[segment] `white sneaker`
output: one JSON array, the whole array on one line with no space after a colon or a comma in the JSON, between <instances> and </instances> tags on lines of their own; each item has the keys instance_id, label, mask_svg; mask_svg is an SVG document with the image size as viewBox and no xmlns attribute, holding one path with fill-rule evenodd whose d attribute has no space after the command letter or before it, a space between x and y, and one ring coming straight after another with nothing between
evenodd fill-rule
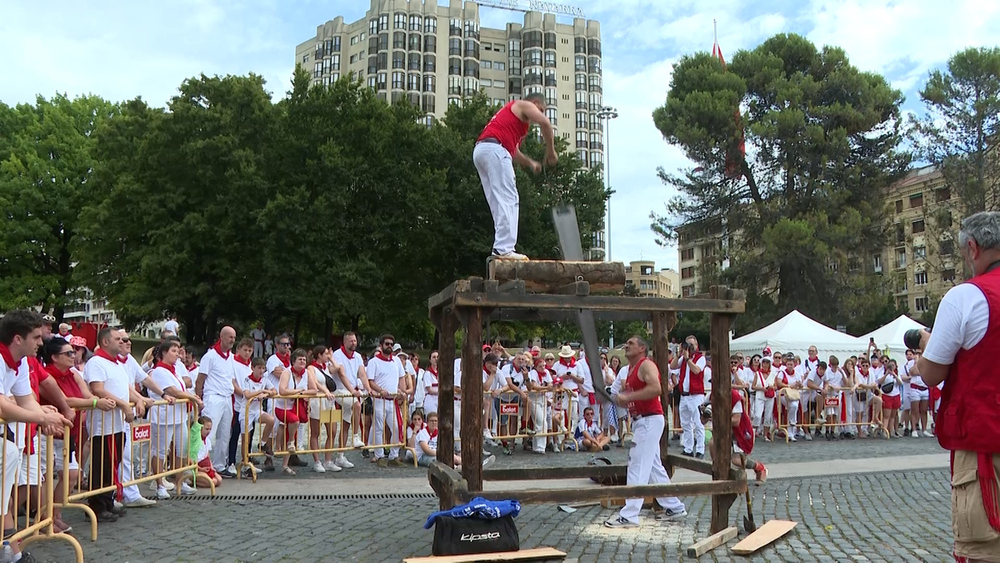
<instances>
[{"instance_id":1,"label":"white sneaker","mask_svg":"<svg viewBox=\"0 0 1000 563\"><path fill-rule=\"evenodd\" d=\"M492 440L493 436L490 430L488 428L483 430L483 435L486 440Z\"/></svg>"},{"instance_id":2,"label":"white sneaker","mask_svg":"<svg viewBox=\"0 0 1000 563\"><path fill-rule=\"evenodd\" d=\"M332 461L328 461L323 464L323 466L326 470L332 472L339 472L343 469Z\"/></svg>"},{"instance_id":3,"label":"white sneaker","mask_svg":"<svg viewBox=\"0 0 1000 563\"><path fill-rule=\"evenodd\" d=\"M164 500L171 498L168 492L165 488L156 488L156 495L157 499Z\"/></svg>"},{"instance_id":4,"label":"white sneaker","mask_svg":"<svg viewBox=\"0 0 1000 563\"><path fill-rule=\"evenodd\" d=\"M237 472L235 464L230 464L226 469L227 472L233 475L237 475Z\"/></svg>"},{"instance_id":5,"label":"white sneaker","mask_svg":"<svg viewBox=\"0 0 1000 563\"><path fill-rule=\"evenodd\" d=\"M353 443L353 447L358 448L364 447L364 442L361 437L359 433L354 435Z\"/></svg>"},{"instance_id":6,"label":"white sneaker","mask_svg":"<svg viewBox=\"0 0 1000 563\"><path fill-rule=\"evenodd\" d=\"M344 454L340 454L334 462L336 465L343 469L350 469L355 467L354 463L349 462Z\"/></svg>"},{"instance_id":7,"label":"white sneaker","mask_svg":"<svg viewBox=\"0 0 1000 563\"><path fill-rule=\"evenodd\" d=\"M496 258L502 259L513 260L530 260L526 255L512 251L505 254L500 254L494 251L492 256Z\"/></svg>"},{"instance_id":8,"label":"white sneaker","mask_svg":"<svg viewBox=\"0 0 1000 563\"><path fill-rule=\"evenodd\" d=\"M932 438L935 435L931 432L926 430L923 433L924 437Z\"/></svg>"},{"instance_id":9,"label":"white sneaker","mask_svg":"<svg viewBox=\"0 0 1000 563\"><path fill-rule=\"evenodd\" d=\"M920 439L920 432L918 431L913 431L910 435L911 437Z\"/></svg>"},{"instance_id":10,"label":"white sneaker","mask_svg":"<svg viewBox=\"0 0 1000 563\"><path fill-rule=\"evenodd\" d=\"M313 468L314 472L320 473L324 473L327 471L326 470L322 463L318 462L313 463Z\"/></svg>"},{"instance_id":11,"label":"white sneaker","mask_svg":"<svg viewBox=\"0 0 1000 563\"><path fill-rule=\"evenodd\" d=\"M127 508L138 508L152 506L156 504L156 500L149 499L141 496L136 499L129 501L125 502L124 505Z\"/></svg>"},{"instance_id":12,"label":"white sneaker","mask_svg":"<svg viewBox=\"0 0 1000 563\"><path fill-rule=\"evenodd\" d=\"M173 482L166 481L162 488L163 488L168 491L173 491L176 487Z\"/></svg>"},{"instance_id":13,"label":"white sneaker","mask_svg":"<svg viewBox=\"0 0 1000 563\"><path fill-rule=\"evenodd\" d=\"M180 489L180 494L186 496L193 495L197 492L196 489L190 486L186 483L182 483Z\"/></svg>"}]
</instances>

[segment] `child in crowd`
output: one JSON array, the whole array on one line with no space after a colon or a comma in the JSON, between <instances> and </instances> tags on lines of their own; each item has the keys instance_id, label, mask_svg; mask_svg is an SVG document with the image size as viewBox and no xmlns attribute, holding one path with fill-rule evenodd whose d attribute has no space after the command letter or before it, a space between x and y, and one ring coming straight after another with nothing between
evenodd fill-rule
<instances>
[{"instance_id":1,"label":"child in crowd","mask_svg":"<svg viewBox=\"0 0 1000 563\"><path fill-rule=\"evenodd\" d=\"M575 430L575 437L579 451L587 450L591 452L608 451L610 439L606 433L602 431L601 426L595 419L594 409L591 407L586 407L584 411L584 420L581 420Z\"/></svg>"},{"instance_id":2,"label":"child in crowd","mask_svg":"<svg viewBox=\"0 0 1000 563\"><path fill-rule=\"evenodd\" d=\"M215 471L209 458L209 454L211 450L211 440L208 438L212 431L212 420L206 416L202 416L197 419L198 424L192 426L192 435L199 437L200 446L196 456L198 467L196 485L201 487L220 486L222 482L222 477ZM182 494L193 494L194 491L189 492L182 491Z\"/></svg>"},{"instance_id":3,"label":"child in crowd","mask_svg":"<svg viewBox=\"0 0 1000 563\"><path fill-rule=\"evenodd\" d=\"M245 443L249 442L254 434L256 422L260 420L263 424L261 436L260 451L265 452L264 470L269 471L274 471L273 450L269 442L270 437L272 437L275 420L271 414L262 411L261 406L262 400L254 400L261 397L275 397L278 391L270 387L264 378L266 363L263 358L254 358L251 363L252 372L234 385L235 401L234 405L235 415L240 422L240 427L243 434Z\"/></svg>"},{"instance_id":4,"label":"child in crowd","mask_svg":"<svg viewBox=\"0 0 1000 563\"><path fill-rule=\"evenodd\" d=\"M407 444L403 456L406 461L413 461L414 455L419 454L419 446L416 440L418 434L428 426L424 422L423 411L417 408L411 416L410 423L407 428Z\"/></svg>"}]
</instances>

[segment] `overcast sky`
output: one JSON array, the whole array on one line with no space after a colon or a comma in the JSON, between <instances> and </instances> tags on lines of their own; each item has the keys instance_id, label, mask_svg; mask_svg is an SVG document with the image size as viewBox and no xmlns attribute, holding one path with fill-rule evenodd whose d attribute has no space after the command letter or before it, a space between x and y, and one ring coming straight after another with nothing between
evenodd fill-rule
<instances>
[{"instance_id":1,"label":"overcast sky","mask_svg":"<svg viewBox=\"0 0 1000 563\"><path fill-rule=\"evenodd\" d=\"M614 195L611 240L614 260L654 259L659 267L677 267L676 249L657 247L649 227L649 211L660 211L671 193L655 176L658 165L673 170L687 165L679 150L666 144L652 123L651 112L664 101L673 65L683 54L712 49L712 19L718 20L719 42L727 60L739 49L750 49L777 32L801 33L816 43L842 46L860 69L882 73L906 94L905 110L923 111L917 93L931 69L940 68L952 53L969 46L997 45L1000 26L1000 3L959 0L831 0L755 2L728 0L559 0L578 7L601 23L604 79L604 102L619 109L619 118L611 123L608 162ZM348 22L362 17L370 4L367 0L344 0L281 2L274 0L161 0L157 2L50 0L42 9L27 2L5 1L0 8L0 101L9 104L34 101L35 95L94 93L116 101L142 96L149 103L163 106L184 78L199 74L262 74L276 98L288 90L296 45L314 36L317 25L342 14ZM482 8L482 25L497 28L507 21L522 21L520 13Z\"/></svg>"}]
</instances>

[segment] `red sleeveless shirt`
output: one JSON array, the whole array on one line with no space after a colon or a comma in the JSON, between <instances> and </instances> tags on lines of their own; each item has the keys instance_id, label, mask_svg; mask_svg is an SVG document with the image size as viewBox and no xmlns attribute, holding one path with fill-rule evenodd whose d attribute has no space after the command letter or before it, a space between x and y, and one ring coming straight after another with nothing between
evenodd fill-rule
<instances>
[{"instance_id":1,"label":"red sleeveless shirt","mask_svg":"<svg viewBox=\"0 0 1000 563\"><path fill-rule=\"evenodd\" d=\"M515 102L511 101L498 111L488 123L477 140L477 142L487 138L495 138L513 156L517 151L520 144L528 132L529 124L523 121L514 114L511 108Z\"/></svg>"},{"instance_id":2,"label":"red sleeveless shirt","mask_svg":"<svg viewBox=\"0 0 1000 563\"><path fill-rule=\"evenodd\" d=\"M632 416L642 416L663 415L663 411L660 397L656 396L645 400L635 401L629 403L629 411ZM631 368L626 379L626 388L630 391L634 392L639 391L645 388L647 384L639 378L639 369L643 362L649 361L648 358L643 358L632 368ZM654 367L659 377L659 372L654 363Z\"/></svg>"}]
</instances>

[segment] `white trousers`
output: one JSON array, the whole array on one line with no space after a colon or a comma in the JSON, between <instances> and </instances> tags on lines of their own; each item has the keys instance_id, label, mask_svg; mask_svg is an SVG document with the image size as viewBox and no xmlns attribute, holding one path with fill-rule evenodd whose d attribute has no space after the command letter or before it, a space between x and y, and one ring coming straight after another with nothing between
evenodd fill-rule
<instances>
[{"instance_id":1,"label":"white trousers","mask_svg":"<svg viewBox=\"0 0 1000 563\"><path fill-rule=\"evenodd\" d=\"M704 403L704 395L698 394L680 397L679 412L683 432L682 439L683 451L689 453L699 453L704 454L705 446L705 429L701 419L699 408ZM635 424L633 424L633 433L635 433Z\"/></svg>"},{"instance_id":2,"label":"white trousers","mask_svg":"<svg viewBox=\"0 0 1000 563\"><path fill-rule=\"evenodd\" d=\"M14 487L17 483L21 462L22 451L12 442L8 440L0 438L3 442L2 460L0 462L3 466L3 479L0 500L0 513L6 515L11 504L12 492Z\"/></svg>"},{"instance_id":3,"label":"white trousers","mask_svg":"<svg viewBox=\"0 0 1000 563\"><path fill-rule=\"evenodd\" d=\"M513 251L517 242L519 213L519 196L516 186L512 158L509 152L499 144L482 142L476 145L473 154L473 160L480 177L488 204L494 220L495 238L493 248L496 253L503 255Z\"/></svg>"},{"instance_id":4,"label":"white trousers","mask_svg":"<svg viewBox=\"0 0 1000 563\"><path fill-rule=\"evenodd\" d=\"M787 425L793 433L797 426L800 403L799 399L791 401L784 397L783 396L782 402L787 418Z\"/></svg>"},{"instance_id":5,"label":"white trousers","mask_svg":"<svg viewBox=\"0 0 1000 563\"><path fill-rule=\"evenodd\" d=\"M663 466L660 457L660 441L666 422L661 414L657 416L645 416L633 422L632 427L635 445L629 451L627 475L627 485L632 486L651 484L670 484L670 479ZM639 514L643 504L644 498L634 498L625 500L625 504L619 515L633 523L639 524ZM684 504L676 497L656 497L659 506L672 511L684 510Z\"/></svg>"},{"instance_id":6,"label":"white trousers","mask_svg":"<svg viewBox=\"0 0 1000 563\"><path fill-rule=\"evenodd\" d=\"M763 427L772 427L774 424L773 408L774 410L775 397L767 398L768 397L761 398L754 395L753 408L753 426L759 429Z\"/></svg>"},{"instance_id":7,"label":"white trousers","mask_svg":"<svg viewBox=\"0 0 1000 563\"><path fill-rule=\"evenodd\" d=\"M123 483L134 480L132 463L133 453L131 434L132 436L132 431L130 427L126 426L125 432L124 445L122 452L122 460L119 466L119 480ZM123 487L123 496L124 502L131 502L139 499L141 496L137 485Z\"/></svg>"},{"instance_id":8,"label":"white trousers","mask_svg":"<svg viewBox=\"0 0 1000 563\"><path fill-rule=\"evenodd\" d=\"M232 422L232 397L212 394L206 394L204 398L204 405L203 414L211 419L213 428L209 436L212 446L210 457L214 469L221 472L227 468L228 451Z\"/></svg>"},{"instance_id":9,"label":"white trousers","mask_svg":"<svg viewBox=\"0 0 1000 563\"><path fill-rule=\"evenodd\" d=\"M253 357L257 358L258 357L263 357L264 351L263 342L258 341L254 341L253 350Z\"/></svg>"},{"instance_id":10,"label":"white trousers","mask_svg":"<svg viewBox=\"0 0 1000 563\"><path fill-rule=\"evenodd\" d=\"M536 434L543 434L548 432L548 426L546 403L546 398L544 393L537 393L537 398L534 393L530 395L530 400L532 412L532 418ZM547 438L544 436L537 436L533 438L533 449L535 452L544 453Z\"/></svg>"},{"instance_id":11,"label":"white trousers","mask_svg":"<svg viewBox=\"0 0 1000 563\"><path fill-rule=\"evenodd\" d=\"M384 431L387 421L390 431L390 443L400 444L400 428L397 419L396 405L393 399L373 399L373 421L370 440L370 445L375 446L386 444ZM390 453L388 459L393 460L399 458L399 445L390 448ZM376 460L385 456L382 448L375 448L374 453Z\"/></svg>"}]
</instances>

